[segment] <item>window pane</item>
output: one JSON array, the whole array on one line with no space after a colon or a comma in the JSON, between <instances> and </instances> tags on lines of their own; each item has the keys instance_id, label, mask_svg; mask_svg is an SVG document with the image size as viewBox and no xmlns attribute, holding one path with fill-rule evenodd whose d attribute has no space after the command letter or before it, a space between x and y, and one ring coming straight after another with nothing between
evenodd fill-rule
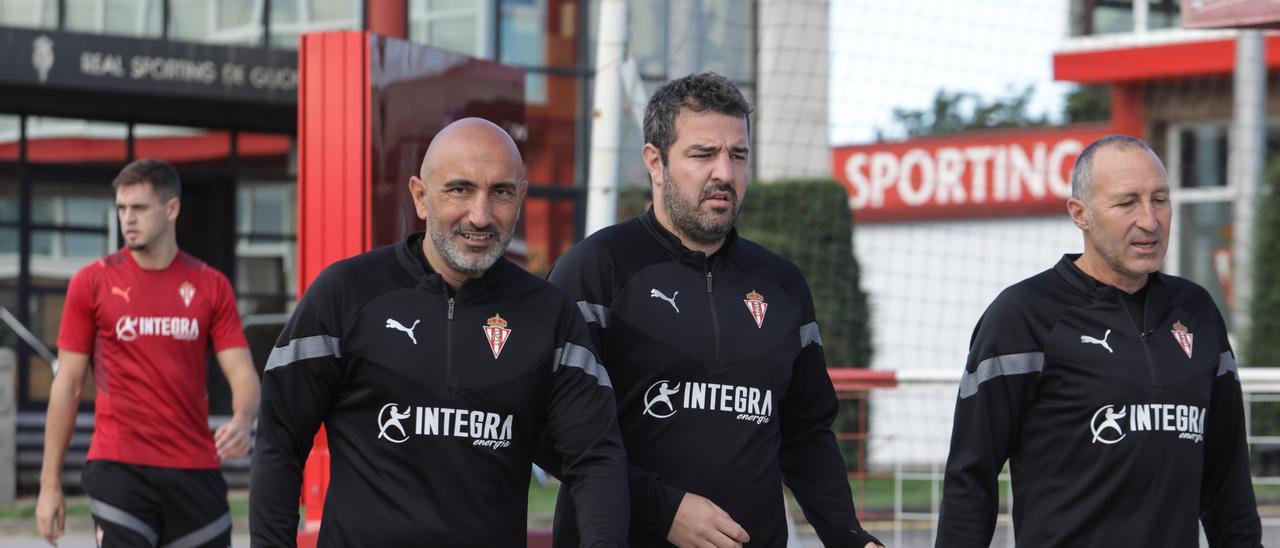
<instances>
[{"instance_id":1,"label":"window pane","mask_svg":"<svg viewBox=\"0 0 1280 548\"><path fill-rule=\"evenodd\" d=\"M703 0L704 13L702 22L706 31L702 35L704 42L701 49L704 70L715 71L735 81L754 80L754 44L755 28L752 20L753 10L752 2L737 0Z\"/></svg>"},{"instance_id":2,"label":"window pane","mask_svg":"<svg viewBox=\"0 0 1280 548\"><path fill-rule=\"evenodd\" d=\"M59 0L6 0L0 3L0 26L31 28L56 28Z\"/></svg>"},{"instance_id":3,"label":"window pane","mask_svg":"<svg viewBox=\"0 0 1280 548\"><path fill-rule=\"evenodd\" d=\"M479 2L489 0L428 0L429 8L433 10L461 10L474 9Z\"/></svg>"},{"instance_id":4,"label":"window pane","mask_svg":"<svg viewBox=\"0 0 1280 548\"><path fill-rule=\"evenodd\" d=\"M17 258L16 254L19 248L18 241L18 230L15 228L0 228L0 255L4 256L2 262L8 263L10 260L15 272L6 272L7 269L0 267L0 278L6 278L12 276L16 276Z\"/></svg>"},{"instance_id":5,"label":"window pane","mask_svg":"<svg viewBox=\"0 0 1280 548\"><path fill-rule=\"evenodd\" d=\"M261 43L263 32L261 6L256 0L220 0L214 3L207 0L171 0L170 37L175 40L237 45L257 45Z\"/></svg>"},{"instance_id":6,"label":"window pane","mask_svg":"<svg viewBox=\"0 0 1280 548\"><path fill-rule=\"evenodd\" d=\"M357 19L359 15L359 9L360 5L357 0L311 0L311 21L345 21Z\"/></svg>"},{"instance_id":7,"label":"window pane","mask_svg":"<svg viewBox=\"0 0 1280 548\"><path fill-rule=\"evenodd\" d=\"M499 58L505 63L521 66L578 67L580 63L578 43L580 11L580 3L574 2L547 3L516 0L504 0L500 8L501 49Z\"/></svg>"},{"instance_id":8,"label":"window pane","mask_svg":"<svg viewBox=\"0 0 1280 548\"><path fill-rule=\"evenodd\" d=\"M0 114L0 162L9 161L17 161L19 157L19 144L21 121L21 116Z\"/></svg>"},{"instance_id":9,"label":"window pane","mask_svg":"<svg viewBox=\"0 0 1280 548\"><path fill-rule=\"evenodd\" d=\"M54 224L58 221L57 208L57 202L55 198L51 196L40 196L33 199L31 211L32 222L36 224Z\"/></svg>"},{"instance_id":10,"label":"window pane","mask_svg":"<svg viewBox=\"0 0 1280 548\"><path fill-rule=\"evenodd\" d=\"M575 77L538 74L541 84L540 89L526 89L525 121L531 138L525 144L524 157L528 167L527 177L531 184L570 186L575 182L575 168L574 164L579 103L579 79Z\"/></svg>"},{"instance_id":11,"label":"window pane","mask_svg":"<svg viewBox=\"0 0 1280 548\"><path fill-rule=\"evenodd\" d=\"M74 257L97 258L107 254L107 236L103 235L68 232L64 234L64 256L69 258Z\"/></svg>"},{"instance_id":12,"label":"window pane","mask_svg":"<svg viewBox=\"0 0 1280 548\"><path fill-rule=\"evenodd\" d=\"M99 32L98 18L99 4L98 0L66 0L67 11L65 19L65 24L68 30L73 30L95 32Z\"/></svg>"},{"instance_id":13,"label":"window pane","mask_svg":"<svg viewBox=\"0 0 1280 548\"><path fill-rule=\"evenodd\" d=\"M507 1L501 6L501 49L499 59L504 63L520 66L547 66L546 45L548 39L545 21L545 7L534 3Z\"/></svg>"},{"instance_id":14,"label":"window pane","mask_svg":"<svg viewBox=\"0 0 1280 548\"><path fill-rule=\"evenodd\" d=\"M301 18L299 0L272 0L270 8L272 25L285 24L295 24L299 23Z\"/></svg>"},{"instance_id":15,"label":"window pane","mask_svg":"<svg viewBox=\"0 0 1280 548\"><path fill-rule=\"evenodd\" d=\"M157 36L161 35L160 20L162 8L162 0L66 0L67 14L65 23L67 30L100 34L127 36Z\"/></svg>"},{"instance_id":16,"label":"window pane","mask_svg":"<svg viewBox=\"0 0 1280 548\"><path fill-rule=\"evenodd\" d=\"M1179 232L1179 270L1180 274L1198 283L1209 291L1217 304L1223 311L1230 329L1230 317L1226 287L1230 287L1231 273L1231 230L1233 223L1231 202L1188 203L1179 207L1176 214Z\"/></svg>"},{"instance_id":17,"label":"window pane","mask_svg":"<svg viewBox=\"0 0 1280 548\"><path fill-rule=\"evenodd\" d=\"M1132 32L1134 27L1133 16L1131 8L1127 8L1100 6L1093 10L1093 34L1124 33Z\"/></svg>"},{"instance_id":18,"label":"window pane","mask_svg":"<svg viewBox=\"0 0 1280 548\"><path fill-rule=\"evenodd\" d=\"M116 34L132 36L160 36L161 30L159 25L162 9L162 0L105 0L105 27L103 31L107 34Z\"/></svg>"},{"instance_id":19,"label":"window pane","mask_svg":"<svg viewBox=\"0 0 1280 548\"><path fill-rule=\"evenodd\" d=\"M108 225L113 219L114 201L106 196L89 197L79 196L66 198L66 224L81 227L94 227L106 229Z\"/></svg>"},{"instance_id":20,"label":"window pane","mask_svg":"<svg viewBox=\"0 0 1280 548\"><path fill-rule=\"evenodd\" d=\"M475 15L436 20L428 24L428 34L430 38L430 44L436 47L462 53L473 56L477 56L476 19Z\"/></svg>"},{"instance_id":21,"label":"window pane","mask_svg":"<svg viewBox=\"0 0 1280 548\"><path fill-rule=\"evenodd\" d=\"M32 259L34 261L43 258L53 258L54 254L54 242L56 231L48 230L34 230L31 235Z\"/></svg>"},{"instance_id":22,"label":"window pane","mask_svg":"<svg viewBox=\"0 0 1280 548\"><path fill-rule=\"evenodd\" d=\"M209 11L210 3L206 0L170 0L170 35L173 40L203 42L208 40L210 32L210 15Z\"/></svg>"},{"instance_id":23,"label":"window pane","mask_svg":"<svg viewBox=\"0 0 1280 548\"><path fill-rule=\"evenodd\" d=\"M427 0L411 0L408 9L410 40L476 57L491 58L490 31L492 24L490 18L489 3L483 1L443 2Z\"/></svg>"},{"instance_id":24,"label":"window pane","mask_svg":"<svg viewBox=\"0 0 1280 548\"><path fill-rule=\"evenodd\" d=\"M667 0L632 0L629 5L629 41L630 51L635 58L642 75L665 80L667 61Z\"/></svg>"},{"instance_id":25,"label":"window pane","mask_svg":"<svg viewBox=\"0 0 1280 548\"><path fill-rule=\"evenodd\" d=\"M238 28L252 24L258 20L258 13L254 0L222 0L214 4L217 11L217 21L219 29Z\"/></svg>"},{"instance_id":26,"label":"window pane","mask_svg":"<svg viewBox=\"0 0 1280 548\"><path fill-rule=\"evenodd\" d=\"M1201 126L1180 131L1181 143L1180 187L1187 188L1226 186L1226 177L1228 146L1226 126Z\"/></svg>"}]
</instances>

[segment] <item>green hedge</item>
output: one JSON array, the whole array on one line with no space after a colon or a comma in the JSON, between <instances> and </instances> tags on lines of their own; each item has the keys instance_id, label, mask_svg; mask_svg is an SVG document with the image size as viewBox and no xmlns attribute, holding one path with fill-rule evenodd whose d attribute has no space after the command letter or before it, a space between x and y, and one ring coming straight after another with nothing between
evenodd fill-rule
<instances>
[{"instance_id":1,"label":"green hedge","mask_svg":"<svg viewBox=\"0 0 1280 548\"><path fill-rule=\"evenodd\" d=\"M1250 307L1251 327L1245 338L1246 342L1242 358L1248 365L1280 366L1280 307L1280 160L1271 161L1261 185L1254 236L1255 244L1253 255L1254 272L1252 301Z\"/></svg>"}]
</instances>

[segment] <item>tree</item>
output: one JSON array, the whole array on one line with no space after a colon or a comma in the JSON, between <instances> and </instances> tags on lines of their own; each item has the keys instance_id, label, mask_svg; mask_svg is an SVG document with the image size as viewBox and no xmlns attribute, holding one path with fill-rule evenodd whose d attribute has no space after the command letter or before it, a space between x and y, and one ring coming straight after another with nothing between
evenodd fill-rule
<instances>
[{"instance_id":1,"label":"tree","mask_svg":"<svg viewBox=\"0 0 1280 548\"><path fill-rule=\"evenodd\" d=\"M1110 86L1098 85L1080 85L1066 95L1066 101L1063 119L1064 123L1099 122L1110 120Z\"/></svg>"},{"instance_id":2,"label":"tree","mask_svg":"<svg viewBox=\"0 0 1280 548\"><path fill-rule=\"evenodd\" d=\"M943 134L980 129L1041 126L1049 124L1049 118L1043 114L1037 116L1027 112L1035 90L1033 86L1026 86L1023 90L1008 97L992 99L989 103L976 93L968 92L951 92L944 89L937 92L929 109L909 109L895 108L893 112L894 121L901 127L909 138Z\"/></svg>"},{"instance_id":3,"label":"tree","mask_svg":"<svg viewBox=\"0 0 1280 548\"><path fill-rule=\"evenodd\" d=\"M1006 97L996 98L988 102L976 93L971 92L940 90L936 93L930 107L926 109L914 109L894 108L893 113L894 121L909 138L985 129L1044 126L1051 124L1047 114L1033 115L1029 110L1035 87L1028 86ZM1063 123L1073 123L1107 121L1110 116L1110 95L1108 86L1079 86L1067 93L1062 117ZM877 140L884 140L884 133L877 128Z\"/></svg>"},{"instance_id":4,"label":"tree","mask_svg":"<svg viewBox=\"0 0 1280 548\"><path fill-rule=\"evenodd\" d=\"M1251 325L1242 357L1251 365L1280 366L1280 346L1275 343L1280 340L1280 283L1280 189L1280 160L1273 160L1268 168L1260 189L1257 210L1253 256L1253 291L1250 306Z\"/></svg>"}]
</instances>

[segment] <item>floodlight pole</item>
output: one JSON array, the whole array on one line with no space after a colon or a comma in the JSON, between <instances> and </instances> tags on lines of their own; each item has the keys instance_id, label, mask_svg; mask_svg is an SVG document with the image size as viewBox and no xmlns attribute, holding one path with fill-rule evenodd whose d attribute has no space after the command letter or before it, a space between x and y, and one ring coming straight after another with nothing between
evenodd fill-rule
<instances>
[{"instance_id":1,"label":"floodlight pole","mask_svg":"<svg viewBox=\"0 0 1280 548\"><path fill-rule=\"evenodd\" d=\"M1234 193L1232 252L1233 260L1232 277L1233 305L1231 309L1232 331L1248 336L1250 324L1250 306L1253 286L1253 255L1256 202L1260 180L1263 176L1265 159L1266 83L1265 39L1262 30L1241 30L1237 38L1235 60L1233 93L1234 97L1233 114L1229 145L1228 169L1230 186Z\"/></svg>"}]
</instances>

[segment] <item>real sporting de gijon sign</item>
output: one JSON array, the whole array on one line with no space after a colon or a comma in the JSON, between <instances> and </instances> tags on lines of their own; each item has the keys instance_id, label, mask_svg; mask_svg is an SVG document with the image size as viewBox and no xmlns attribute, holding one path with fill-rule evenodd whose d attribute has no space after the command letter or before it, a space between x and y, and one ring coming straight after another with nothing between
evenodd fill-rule
<instances>
[{"instance_id":1,"label":"real sporting de gijon sign","mask_svg":"<svg viewBox=\"0 0 1280 548\"><path fill-rule=\"evenodd\" d=\"M1106 126L1078 125L1064 127L970 132L891 143L838 147L833 150L833 175L849 192L849 204L857 222L881 222L1033 215L1065 212L1065 199L1070 196L1070 171L1078 154L1088 143L1107 134Z\"/></svg>"}]
</instances>

